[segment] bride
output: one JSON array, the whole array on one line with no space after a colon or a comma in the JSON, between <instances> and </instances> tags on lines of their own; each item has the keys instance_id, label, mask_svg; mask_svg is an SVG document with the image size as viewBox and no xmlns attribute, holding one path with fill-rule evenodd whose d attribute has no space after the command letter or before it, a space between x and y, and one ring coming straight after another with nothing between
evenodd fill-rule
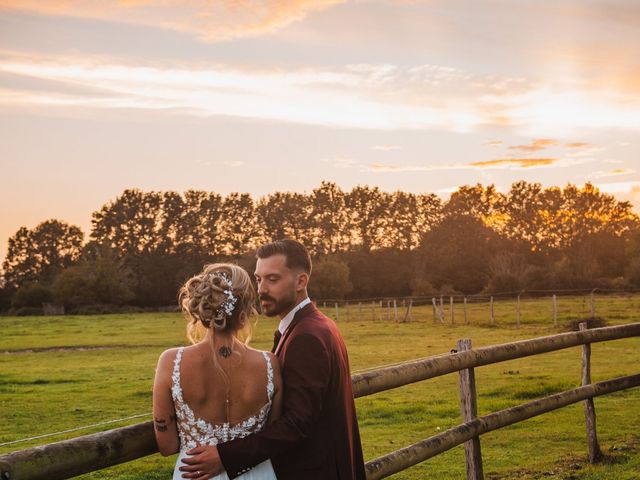
<instances>
[{"instance_id":1,"label":"bride","mask_svg":"<svg viewBox=\"0 0 640 480\"><path fill-rule=\"evenodd\" d=\"M161 454L166 456L179 452L173 475L174 480L182 479L181 467L187 452L197 447L222 443L263 429L266 424L276 419L281 414L281 376L278 360L273 354L248 347L250 328L249 319L255 312L256 295L248 274L236 265L219 263L205 266L203 272L189 279L180 291L179 299L182 310L189 321L187 331L192 346L168 349L159 358L153 390L153 409L155 437ZM277 478L268 459L240 476L241 480L273 480ZM191 478L228 480L228 475L224 472L214 477L204 473Z\"/></svg>"}]
</instances>

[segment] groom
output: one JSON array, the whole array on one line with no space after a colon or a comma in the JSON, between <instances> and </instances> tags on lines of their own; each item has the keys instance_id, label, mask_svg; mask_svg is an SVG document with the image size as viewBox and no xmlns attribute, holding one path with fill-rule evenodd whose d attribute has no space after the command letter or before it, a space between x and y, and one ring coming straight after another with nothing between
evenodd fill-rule
<instances>
[{"instance_id":1,"label":"groom","mask_svg":"<svg viewBox=\"0 0 640 480\"><path fill-rule=\"evenodd\" d=\"M262 309L267 316L278 316L281 320L275 336L274 350L282 366L284 388L283 415L258 433L217 446L199 447L189 453L194 455L184 460L190 466L181 468L187 473L184 478L207 478L218 473L224 468L231 479L235 478L270 457L279 480L352 480L365 480L365 471L354 403L347 351L340 333L334 322L321 313L310 301L307 294L307 286L311 271L311 261L307 249L297 241L285 239L261 246L257 251L257 263L255 272ZM206 472L203 477L198 472Z\"/></svg>"}]
</instances>

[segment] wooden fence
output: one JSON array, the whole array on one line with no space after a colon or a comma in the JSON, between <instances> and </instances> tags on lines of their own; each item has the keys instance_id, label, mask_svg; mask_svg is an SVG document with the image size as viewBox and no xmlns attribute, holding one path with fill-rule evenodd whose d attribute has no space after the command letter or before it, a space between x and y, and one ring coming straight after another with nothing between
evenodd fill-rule
<instances>
[{"instance_id":1,"label":"wooden fence","mask_svg":"<svg viewBox=\"0 0 640 480\"><path fill-rule=\"evenodd\" d=\"M589 456L593 462L599 455L592 398L598 396L634 387L640 386L640 373L592 384L589 377L590 343L640 336L640 322L624 325L586 330L583 324L580 331L554 335L471 350L471 340L463 339L458 342L457 351L449 354L417 360L353 375L352 379L355 397L360 397L459 371L460 379L461 413L464 423L414 444L367 462L366 469L368 480L380 479L401 471L456 446L464 443L468 479L483 479L479 436L486 433L580 401L585 401L585 409ZM0 456L0 480L52 480L68 478L153 454L157 451L151 421L24 450ZM476 399L474 369L482 366L568 348L583 345L582 366L582 386L480 417L476 416Z\"/></svg>"},{"instance_id":2,"label":"wooden fence","mask_svg":"<svg viewBox=\"0 0 640 480\"><path fill-rule=\"evenodd\" d=\"M512 324L517 327L531 322L532 308L537 314L544 308L549 320L544 322L557 327L563 322L589 318L593 319L600 315L606 317L609 310L615 307L615 302L621 300L640 308L640 291L603 291L596 289L589 290L525 291L470 295L457 294L453 295L421 296L339 300L321 300L316 303L327 315L337 321L382 321L409 322L417 319L424 320L432 319L433 323L450 324L482 324L497 325Z\"/></svg>"}]
</instances>

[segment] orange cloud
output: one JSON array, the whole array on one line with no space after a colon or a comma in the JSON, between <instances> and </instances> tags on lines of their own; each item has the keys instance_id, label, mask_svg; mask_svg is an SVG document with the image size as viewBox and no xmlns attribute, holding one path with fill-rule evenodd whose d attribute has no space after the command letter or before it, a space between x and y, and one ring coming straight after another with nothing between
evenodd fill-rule
<instances>
[{"instance_id":1,"label":"orange cloud","mask_svg":"<svg viewBox=\"0 0 640 480\"><path fill-rule=\"evenodd\" d=\"M216 41L248 36L256 36L273 32L283 28L294 22L302 20L309 15L345 1L346 0L272 0L250 1L218 0L214 2L205 2L194 0L54 0L47 1L33 0L0 0L0 8L28 11L44 15L60 15L111 20L157 27L192 33L206 41Z\"/></svg>"},{"instance_id":2,"label":"orange cloud","mask_svg":"<svg viewBox=\"0 0 640 480\"><path fill-rule=\"evenodd\" d=\"M570 142L572 143L567 143L564 145L568 148L577 149L581 149L592 148L592 145L588 143L584 142Z\"/></svg>"},{"instance_id":3,"label":"orange cloud","mask_svg":"<svg viewBox=\"0 0 640 480\"><path fill-rule=\"evenodd\" d=\"M558 158L528 158L522 159L509 158L505 159L498 159L474 162L468 164L474 167L491 167L509 165L514 165L522 168L526 168L542 166L551 165L558 161Z\"/></svg>"},{"instance_id":4,"label":"orange cloud","mask_svg":"<svg viewBox=\"0 0 640 480\"><path fill-rule=\"evenodd\" d=\"M509 146L508 149L512 150L516 150L524 152L536 152L544 149L550 146L552 146L558 143L556 140L550 139L540 138L542 139L534 139L530 144Z\"/></svg>"}]
</instances>

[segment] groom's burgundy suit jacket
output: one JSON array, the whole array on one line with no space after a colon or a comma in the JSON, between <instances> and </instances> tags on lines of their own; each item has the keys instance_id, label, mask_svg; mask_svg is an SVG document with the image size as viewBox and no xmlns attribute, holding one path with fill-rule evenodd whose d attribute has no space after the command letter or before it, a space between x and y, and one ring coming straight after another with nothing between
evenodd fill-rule
<instances>
[{"instance_id":1,"label":"groom's burgundy suit jacket","mask_svg":"<svg viewBox=\"0 0 640 480\"><path fill-rule=\"evenodd\" d=\"M261 432L217 446L223 464L230 478L234 478L270 457L279 480L365 480L365 474L363 458L353 396L350 372L346 347L335 323L320 312L313 304L309 304L296 313L292 322L280 342L276 353L282 365L284 389L282 416L270 424Z\"/></svg>"}]
</instances>

